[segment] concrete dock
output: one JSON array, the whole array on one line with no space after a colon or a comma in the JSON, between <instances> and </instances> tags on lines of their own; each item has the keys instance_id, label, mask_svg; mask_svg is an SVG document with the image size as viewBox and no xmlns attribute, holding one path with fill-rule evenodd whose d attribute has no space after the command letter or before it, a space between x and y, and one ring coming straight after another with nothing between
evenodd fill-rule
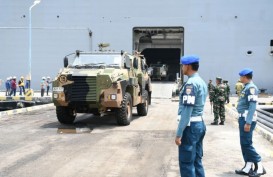
<instances>
[{"instance_id":1,"label":"concrete dock","mask_svg":"<svg viewBox=\"0 0 273 177\"><path fill-rule=\"evenodd\" d=\"M174 142L175 132L177 125L176 118L178 103L170 100L172 99L154 99L149 109L148 115L144 117L137 116L135 108L133 110L134 118L129 126L117 126L116 122L112 115L102 117L98 117L91 114L78 114L78 115L73 125L63 125L58 122L56 117L55 108L52 103L37 109L28 110L24 107L22 112L18 113L0 116L0 159L0 176L11 177L11 176L32 177L36 176L47 177L73 177L77 176L86 177L94 176L99 177L179 177L178 155L177 148ZM225 126L210 126L213 119L209 102L207 101L204 114L204 119L207 126L207 132L204 141L204 152L203 163L205 168L206 176L211 177L236 177L234 170L242 167L244 164L240 149L238 125L234 110L230 105L227 105L226 122ZM264 166L266 168L268 177L272 176L273 172L273 144L264 137L258 126L253 137L255 147L262 157ZM236 103L236 97L231 98L231 105Z\"/></svg>"}]
</instances>

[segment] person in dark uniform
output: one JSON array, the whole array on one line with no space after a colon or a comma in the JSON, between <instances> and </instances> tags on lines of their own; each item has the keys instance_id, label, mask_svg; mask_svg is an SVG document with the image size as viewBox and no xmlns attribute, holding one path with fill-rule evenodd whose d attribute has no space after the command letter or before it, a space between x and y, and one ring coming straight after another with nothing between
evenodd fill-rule
<instances>
[{"instance_id":1,"label":"person in dark uniform","mask_svg":"<svg viewBox=\"0 0 273 177\"><path fill-rule=\"evenodd\" d=\"M243 157L245 162L245 166L240 170L235 170L235 173L241 175L248 175L251 177L258 177L266 173L266 172L261 163L261 156L258 154L253 146L252 142L253 130L255 129L257 116L256 109L256 105L258 97L258 89L252 81L253 71L247 67L239 72L241 82L245 85L241 92L237 107L237 110L239 114L239 118L238 120L239 124L240 140L241 149ZM254 166L254 169L251 168Z\"/></svg>"},{"instance_id":2,"label":"person in dark uniform","mask_svg":"<svg viewBox=\"0 0 273 177\"><path fill-rule=\"evenodd\" d=\"M206 83L202 79L197 72L199 67L199 57L195 56L185 56L181 58L180 64L183 64L182 68L183 74L188 76L188 79L185 84L182 88L179 95L179 103L178 116L179 122L176 134L175 142L177 146L178 144L180 175L183 177L204 177L205 175L204 169L202 164L203 148L203 139L205 135L206 129L203 119L203 112L204 106L208 92Z\"/></svg>"}]
</instances>

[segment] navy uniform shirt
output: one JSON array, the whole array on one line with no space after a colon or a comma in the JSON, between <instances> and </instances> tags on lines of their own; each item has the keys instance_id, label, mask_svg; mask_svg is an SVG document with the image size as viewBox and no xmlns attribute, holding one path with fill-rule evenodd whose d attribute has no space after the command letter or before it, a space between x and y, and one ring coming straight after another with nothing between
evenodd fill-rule
<instances>
[{"instance_id":1,"label":"navy uniform shirt","mask_svg":"<svg viewBox=\"0 0 273 177\"><path fill-rule=\"evenodd\" d=\"M241 92L241 94L238 102L237 109L238 113L243 114L247 111L248 111L246 117L246 123L251 125L253 117L256 110L256 105L258 97L258 89L255 84L251 81L252 82L247 83Z\"/></svg>"},{"instance_id":2,"label":"navy uniform shirt","mask_svg":"<svg viewBox=\"0 0 273 177\"><path fill-rule=\"evenodd\" d=\"M190 120L190 117L202 116L203 114L204 105L206 100L207 94L207 85L199 75L200 74L196 73L192 75L191 75L182 89L179 96L180 97L179 102L178 116L179 115L180 115L180 119L177 130L176 136L178 137L182 137L184 129L185 129Z\"/></svg>"}]
</instances>

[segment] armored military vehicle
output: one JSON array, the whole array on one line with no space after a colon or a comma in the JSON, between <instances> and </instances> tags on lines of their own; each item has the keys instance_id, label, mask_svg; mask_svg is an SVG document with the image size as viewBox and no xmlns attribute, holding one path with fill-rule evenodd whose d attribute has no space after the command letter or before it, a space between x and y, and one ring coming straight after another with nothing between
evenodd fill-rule
<instances>
[{"instance_id":1,"label":"armored military vehicle","mask_svg":"<svg viewBox=\"0 0 273 177\"><path fill-rule=\"evenodd\" d=\"M150 102L151 92L152 94L150 80L147 71L147 65L144 57L137 53L133 54L133 55L126 52L117 53L113 52L83 52L77 51L74 53L69 55L64 58L64 67L60 71L53 82L53 95L52 93L53 102L56 107L57 118L60 123L69 124L74 122L77 113L90 113L101 116L109 112L114 112L118 125L129 125L132 118L132 107L136 107L138 115L142 116L146 116L148 112L148 106Z\"/></svg>"},{"instance_id":2,"label":"armored military vehicle","mask_svg":"<svg viewBox=\"0 0 273 177\"><path fill-rule=\"evenodd\" d=\"M156 64L152 64L151 63L150 68L152 68L152 74L151 76L152 80L164 80L166 79L168 70L168 66L165 64L158 63Z\"/></svg>"}]
</instances>

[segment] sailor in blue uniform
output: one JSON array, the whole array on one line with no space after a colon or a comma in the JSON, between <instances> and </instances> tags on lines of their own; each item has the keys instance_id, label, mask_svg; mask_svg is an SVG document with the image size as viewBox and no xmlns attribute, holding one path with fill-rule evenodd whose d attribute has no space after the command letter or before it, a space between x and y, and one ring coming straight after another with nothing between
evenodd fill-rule
<instances>
[{"instance_id":1,"label":"sailor in blue uniform","mask_svg":"<svg viewBox=\"0 0 273 177\"><path fill-rule=\"evenodd\" d=\"M205 175L204 169L202 164L203 148L203 139L205 135L206 129L203 119L203 110L207 95L207 85L199 75L197 72L199 67L199 57L195 56L185 56L181 58L180 62L183 66L182 67L183 74L188 76L188 80L182 88L179 97L180 98L179 103L178 116L179 122L176 135L175 142L177 146L178 144L180 173L182 177L204 177Z\"/></svg>"},{"instance_id":2,"label":"sailor in blue uniform","mask_svg":"<svg viewBox=\"0 0 273 177\"><path fill-rule=\"evenodd\" d=\"M251 177L258 177L266 173L266 172L261 163L261 157L256 151L252 144L253 131L255 128L257 119L256 106L257 101L258 97L258 90L256 86L252 81L253 72L250 68L245 68L239 72L241 82L245 85L242 91L238 102L237 109L239 116L238 123L239 121L240 142L242 154L245 162L245 166L240 170L235 170L236 174L244 175L248 175ZM254 169L251 168L254 166Z\"/></svg>"}]
</instances>

